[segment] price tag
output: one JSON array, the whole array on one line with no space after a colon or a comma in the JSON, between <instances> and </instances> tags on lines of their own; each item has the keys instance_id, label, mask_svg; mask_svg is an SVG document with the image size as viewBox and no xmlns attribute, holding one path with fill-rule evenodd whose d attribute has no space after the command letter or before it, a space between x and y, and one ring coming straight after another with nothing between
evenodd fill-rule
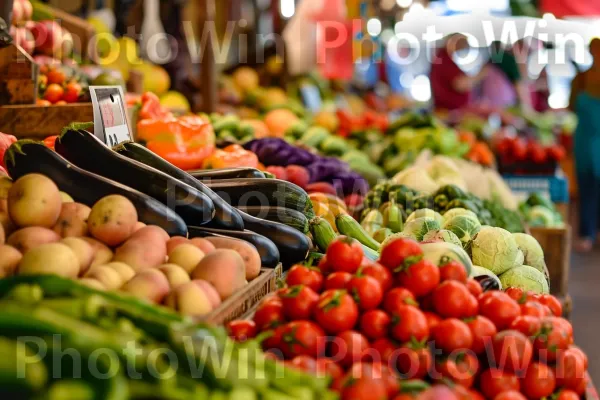
<instances>
[{"instance_id":1,"label":"price tag","mask_svg":"<svg viewBox=\"0 0 600 400\"><path fill-rule=\"evenodd\" d=\"M128 123L123 92L121 86L90 86L89 88L93 107L94 121L94 134L108 146L113 147L123 142L132 140Z\"/></svg>"},{"instance_id":2,"label":"price tag","mask_svg":"<svg viewBox=\"0 0 600 400\"><path fill-rule=\"evenodd\" d=\"M316 86L311 84L304 84L300 87L300 91L303 99L304 104L313 112L318 112L322 107L322 101L320 92Z\"/></svg>"}]
</instances>

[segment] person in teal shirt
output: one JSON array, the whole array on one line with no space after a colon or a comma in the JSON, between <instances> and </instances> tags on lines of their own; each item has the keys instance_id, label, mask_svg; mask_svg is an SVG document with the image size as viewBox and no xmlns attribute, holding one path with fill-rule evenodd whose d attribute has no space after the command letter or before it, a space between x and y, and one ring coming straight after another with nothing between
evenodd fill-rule
<instances>
[{"instance_id":1,"label":"person in teal shirt","mask_svg":"<svg viewBox=\"0 0 600 400\"><path fill-rule=\"evenodd\" d=\"M569 108L578 116L578 124L574 134L574 146L575 166L579 192L579 237L575 245L575 249L581 252L588 252L592 250L598 231L598 223L600 215L600 39L593 39L589 47L593 60L591 68L587 71L578 73L572 82L571 94Z\"/></svg>"}]
</instances>

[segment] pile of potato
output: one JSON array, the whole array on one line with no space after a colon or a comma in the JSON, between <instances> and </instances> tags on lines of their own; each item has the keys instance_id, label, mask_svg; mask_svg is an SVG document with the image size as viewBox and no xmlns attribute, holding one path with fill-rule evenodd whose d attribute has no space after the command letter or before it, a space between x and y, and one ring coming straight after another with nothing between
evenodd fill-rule
<instances>
[{"instance_id":1,"label":"pile of potato","mask_svg":"<svg viewBox=\"0 0 600 400\"><path fill-rule=\"evenodd\" d=\"M0 178L0 278L16 274L54 274L74 279L100 290L119 290L157 304L163 304L189 316L207 315L229 297L259 275L261 263L259 254L253 246L237 239L221 238L198 238L170 237L161 227L147 226L139 221L135 207L127 198L119 195L106 196L91 207L74 202L67 194L60 192L52 180L41 174L29 174L13 182L7 177Z\"/></svg>"}]
</instances>

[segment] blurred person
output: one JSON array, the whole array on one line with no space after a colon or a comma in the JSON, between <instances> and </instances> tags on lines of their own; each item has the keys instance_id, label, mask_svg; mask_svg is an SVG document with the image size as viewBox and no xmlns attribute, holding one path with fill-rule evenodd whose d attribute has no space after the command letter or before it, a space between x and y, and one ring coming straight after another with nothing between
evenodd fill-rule
<instances>
[{"instance_id":1,"label":"blurred person","mask_svg":"<svg viewBox=\"0 0 600 400\"><path fill-rule=\"evenodd\" d=\"M592 251L594 240L597 236L600 207L600 149L600 39L596 38L591 41L589 49L593 59L592 67L587 71L578 73L572 81L569 108L577 115L578 123L574 136L575 167L579 191L579 237L575 244L575 249L580 252L587 252Z\"/></svg>"},{"instance_id":2,"label":"blurred person","mask_svg":"<svg viewBox=\"0 0 600 400\"><path fill-rule=\"evenodd\" d=\"M467 37L461 34L453 34L446 39L444 46L437 50L436 54L431 66L430 80L431 84L433 102L436 109L452 110L462 108L468 105L471 101L473 90L485 77L488 72L488 68L484 67L474 76L469 76L457 65L453 59L453 54L469 48Z\"/></svg>"}]
</instances>

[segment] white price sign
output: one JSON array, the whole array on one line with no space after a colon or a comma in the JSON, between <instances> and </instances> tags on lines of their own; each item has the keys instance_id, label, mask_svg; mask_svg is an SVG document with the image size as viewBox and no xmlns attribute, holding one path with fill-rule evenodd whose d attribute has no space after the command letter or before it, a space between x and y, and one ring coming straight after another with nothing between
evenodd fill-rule
<instances>
[{"instance_id":1,"label":"white price sign","mask_svg":"<svg viewBox=\"0 0 600 400\"><path fill-rule=\"evenodd\" d=\"M108 146L113 147L123 142L132 140L128 123L123 92L121 86L89 86L93 106L94 120L94 134Z\"/></svg>"}]
</instances>

